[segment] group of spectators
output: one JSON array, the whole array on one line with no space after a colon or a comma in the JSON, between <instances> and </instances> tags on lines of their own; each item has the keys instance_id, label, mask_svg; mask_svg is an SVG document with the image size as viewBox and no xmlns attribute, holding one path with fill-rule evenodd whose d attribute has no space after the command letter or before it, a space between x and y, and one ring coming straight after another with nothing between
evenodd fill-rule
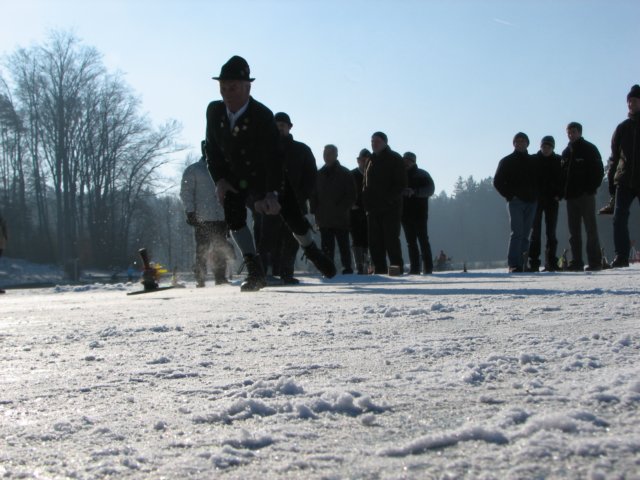
<instances>
[{"instance_id":1,"label":"group of spectators","mask_svg":"<svg viewBox=\"0 0 640 480\"><path fill-rule=\"evenodd\" d=\"M566 200L571 258L567 267L570 271L597 271L608 266L616 268L628 266L631 246L628 227L629 209L634 199L640 196L640 85L634 85L627 96L628 118L617 127L613 135L607 174L609 191L611 198L609 204L599 210L599 214L613 214L615 258L609 266L603 260L596 220L596 193L604 178L604 165L597 147L583 138L581 124L573 121L566 126L568 144L561 155L555 154L555 140L550 135L542 138L539 151L533 156L528 153L529 137L520 131L513 138L514 151L499 162L494 178L494 187L507 201L510 224L510 236L507 257L509 272L539 271L541 264L541 229L543 216L545 221L546 245L544 256L544 271L558 270L556 227L560 200ZM583 258L582 226L586 234L586 266Z\"/></svg>"},{"instance_id":2,"label":"group of spectators","mask_svg":"<svg viewBox=\"0 0 640 480\"><path fill-rule=\"evenodd\" d=\"M310 147L293 139L290 132L293 126L288 114L280 112L274 116L269 109L250 96L251 81L249 65L242 57L235 56L222 66L220 75L213 78L219 81L222 100L211 102L207 109L207 128L200 161L188 167L183 176L181 192L189 224L195 226L197 249L195 273L197 285L204 286L204 277L214 237L218 246L228 245L227 237L231 236L242 255L248 274L241 286L241 291L256 291L266 286L266 274L269 270L285 284L299 283L293 275L297 251L301 247L305 255L327 279L338 273L334 263L335 247L337 243L343 274L353 274L353 257L357 273L404 274L400 235L403 226L410 256L410 274L433 273L433 261L427 231L428 197L433 195L435 187L429 173L417 167L415 154L407 152L402 156L392 150L384 132L375 132L371 138L371 152L363 148L358 157L358 167L350 171L339 163L337 146L330 144L325 146L323 153L324 165L318 170ZM228 250L214 261L214 276L216 283L226 283ZM199 211L199 201L211 203L214 195L219 205ZM320 232L321 248L317 247L312 237L314 225ZM247 206L254 216L253 232L247 226Z\"/></svg>"}]
</instances>

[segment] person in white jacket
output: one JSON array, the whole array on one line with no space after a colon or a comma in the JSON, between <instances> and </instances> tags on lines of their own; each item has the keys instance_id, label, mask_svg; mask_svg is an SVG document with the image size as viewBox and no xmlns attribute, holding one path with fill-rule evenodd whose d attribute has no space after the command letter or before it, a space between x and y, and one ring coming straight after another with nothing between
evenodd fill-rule
<instances>
[{"instance_id":1,"label":"person in white jacket","mask_svg":"<svg viewBox=\"0 0 640 480\"><path fill-rule=\"evenodd\" d=\"M202 156L200 160L188 166L183 173L180 194L185 210L187 223L195 228L196 252L194 270L197 287L204 287L207 270L207 260L211 258L213 265L213 274L216 285L229 283L226 275L227 269L227 264L234 256L233 248L227 240L228 230L224 217L224 211L217 198L215 185L207 167L205 148L205 141L202 141L201 146Z\"/></svg>"}]
</instances>

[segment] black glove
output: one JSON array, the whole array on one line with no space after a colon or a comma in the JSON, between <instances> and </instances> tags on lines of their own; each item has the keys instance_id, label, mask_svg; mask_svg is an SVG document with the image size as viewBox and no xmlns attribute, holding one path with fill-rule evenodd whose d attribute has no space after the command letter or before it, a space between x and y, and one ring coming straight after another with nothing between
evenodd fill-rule
<instances>
[{"instance_id":1,"label":"black glove","mask_svg":"<svg viewBox=\"0 0 640 480\"><path fill-rule=\"evenodd\" d=\"M186 223L191 226L197 226L199 223L197 219L196 214L195 212L186 212Z\"/></svg>"}]
</instances>

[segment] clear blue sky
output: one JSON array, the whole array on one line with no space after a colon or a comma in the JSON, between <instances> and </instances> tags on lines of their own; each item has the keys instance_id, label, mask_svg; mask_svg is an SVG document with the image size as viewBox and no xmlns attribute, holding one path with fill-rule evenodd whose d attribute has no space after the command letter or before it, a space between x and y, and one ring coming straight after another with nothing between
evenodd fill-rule
<instances>
[{"instance_id":1,"label":"clear blue sky","mask_svg":"<svg viewBox=\"0 0 640 480\"><path fill-rule=\"evenodd\" d=\"M142 97L143 108L157 124L172 118L183 124L182 140L195 156L204 133L206 104L219 97L217 82L210 79L230 56L238 54L248 59L255 80L251 95L274 110L290 113L295 138L310 145L321 167L323 145L332 143L338 146L341 163L353 169L359 149L370 146L370 134L379 129L387 133L391 147L401 153L410 149L418 155L418 163L433 175L437 190L451 193L457 176L491 177L500 158L512 151L512 136L522 130L531 138L530 152L536 152L541 137L550 133L556 138L557 152L566 145L565 125L573 120L583 123L585 138L597 144L605 160L609 155L611 133L626 116L626 95L631 85L640 82L640 0L471 1L385 0L236 0L232 1L166 0L0 0L0 55L43 41L51 29L72 30L84 43L102 52L109 71L124 71L126 81ZM173 172L177 182L185 162L186 152L176 155Z\"/></svg>"}]
</instances>

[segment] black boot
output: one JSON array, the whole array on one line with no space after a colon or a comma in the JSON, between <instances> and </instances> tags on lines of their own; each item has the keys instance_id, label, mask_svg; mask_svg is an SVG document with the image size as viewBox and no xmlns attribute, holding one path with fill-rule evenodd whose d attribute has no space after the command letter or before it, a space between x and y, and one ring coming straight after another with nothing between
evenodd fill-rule
<instances>
[{"instance_id":1,"label":"black boot","mask_svg":"<svg viewBox=\"0 0 640 480\"><path fill-rule=\"evenodd\" d=\"M336 268L332 260L327 256L316 246L315 242L312 242L311 244L303 248L304 254L314 265L325 278L333 278L336 274Z\"/></svg>"},{"instance_id":2,"label":"black boot","mask_svg":"<svg viewBox=\"0 0 640 480\"><path fill-rule=\"evenodd\" d=\"M262 264L258 255L248 254L244 256L244 262L248 272L246 277L240 286L241 291L257 291L266 286L266 280Z\"/></svg>"}]
</instances>

